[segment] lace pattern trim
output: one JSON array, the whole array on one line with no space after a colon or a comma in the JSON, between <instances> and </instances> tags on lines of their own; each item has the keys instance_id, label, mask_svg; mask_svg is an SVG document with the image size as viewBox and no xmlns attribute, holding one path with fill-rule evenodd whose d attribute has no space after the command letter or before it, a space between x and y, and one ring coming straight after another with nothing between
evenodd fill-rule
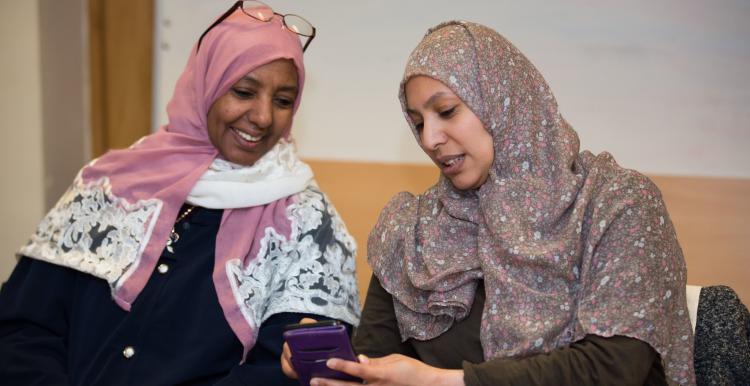
<instances>
[{"instance_id":1,"label":"lace pattern trim","mask_svg":"<svg viewBox=\"0 0 750 386\"><path fill-rule=\"evenodd\" d=\"M313 313L338 319L354 325L358 324L360 315L355 269L356 243L345 227L340 217L323 193L312 186L295 197L294 203L286 209L293 229L289 241L270 227L266 229L257 257L245 269L238 258L227 263L227 272L235 297L245 319L254 331L270 316L283 312Z\"/></svg>"},{"instance_id":2,"label":"lace pattern trim","mask_svg":"<svg viewBox=\"0 0 750 386\"><path fill-rule=\"evenodd\" d=\"M79 175L68 190L42 220L27 244L19 250L19 254L65 266L90 274L108 281L113 289L126 280L138 265L142 252L150 239L151 233L163 205L159 199L142 200L132 204L125 199L117 197L112 193L109 179L105 177L85 184Z\"/></svg>"}]
</instances>

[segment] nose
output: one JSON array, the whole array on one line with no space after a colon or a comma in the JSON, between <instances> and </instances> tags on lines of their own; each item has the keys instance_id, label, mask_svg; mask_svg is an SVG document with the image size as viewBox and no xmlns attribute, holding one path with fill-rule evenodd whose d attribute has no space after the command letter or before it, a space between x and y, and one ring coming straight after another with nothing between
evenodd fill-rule
<instances>
[{"instance_id":1,"label":"nose","mask_svg":"<svg viewBox=\"0 0 750 386\"><path fill-rule=\"evenodd\" d=\"M247 113L248 119L257 127L263 129L269 128L273 122L273 103L271 99L266 100L266 98L259 98L250 108Z\"/></svg>"},{"instance_id":2,"label":"nose","mask_svg":"<svg viewBox=\"0 0 750 386\"><path fill-rule=\"evenodd\" d=\"M420 135L420 139L422 146L425 150L433 151L446 142L447 136L443 128L439 123L432 121L424 120L422 131Z\"/></svg>"}]
</instances>

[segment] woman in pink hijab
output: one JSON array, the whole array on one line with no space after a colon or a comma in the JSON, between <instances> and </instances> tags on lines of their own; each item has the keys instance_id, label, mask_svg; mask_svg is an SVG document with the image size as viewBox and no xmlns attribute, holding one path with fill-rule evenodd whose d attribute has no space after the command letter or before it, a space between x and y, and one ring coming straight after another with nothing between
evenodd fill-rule
<instances>
[{"instance_id":1,"label":"woman in pink hijab","mask_svg":"<svg viewBox=\"0 0 750 386\"><path fill-rule=\"evenodd\" d=\"M354 268L355 244L327 197L317 188L310 168L297 158L290 133L293 116L300 103L305 77L301 39L311 40L315 29L300 16L275 14L267 5L253 1L238 2L215 22L194 47L167 108L170 123L126 149L111 151L83 168L72 185L40 223L37 230L19 252L19 263L0 293L0 375L3 385L59 385L295 384L283 376L279 367L283 326L306 317L341 320L350 325L358 324L359 306Z\"/></svg>"},{"instance_id":2,"label":"woman in pink hijab","mask_svg":"<svg viewBox=\"0 0 750 386\"><path fill-rule=\"evenodd\" d=\"M399 91L402 107L418 144L442 172L437 184L418 196L403 192L393 198L383 210L368 242L368 258L374 273L353 345L363 355L358 363L332 359L327 366L361 378L371 385L694 385L691 327L685 301L686 264L658 188L645 176L617 165L611 155L580 151L577 134L561 116L551 90L540 73L517 48L491 28L468 22L447 22L432 28L410 55ZM311 385L343 385L349 383L313 378Z\"/></svg>"}]
</instances>

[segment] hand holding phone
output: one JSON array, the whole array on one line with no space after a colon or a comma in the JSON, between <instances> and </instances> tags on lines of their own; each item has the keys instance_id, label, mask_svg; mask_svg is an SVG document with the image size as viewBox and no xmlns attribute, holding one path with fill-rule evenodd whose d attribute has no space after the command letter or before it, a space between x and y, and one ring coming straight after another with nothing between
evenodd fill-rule
<instances>
[{"instance_id":1,"label":"hand holding phone","mask_svg":"<svg viewBox=\"0 0 750 386\"><path fill-rule=\"evenodd\" d=\"M351 345L346 327L337 321L324 321L315 323L301 324L295 324L287 326L283 335L288 344L292 355L291 360L293 366L299 377L300 386L308 386L311 378L316 377L361 382L358 378L349 375L326 367L327 360L331 358L339 358L351 361L358 361Z\"/></svg>"}]
</instances>

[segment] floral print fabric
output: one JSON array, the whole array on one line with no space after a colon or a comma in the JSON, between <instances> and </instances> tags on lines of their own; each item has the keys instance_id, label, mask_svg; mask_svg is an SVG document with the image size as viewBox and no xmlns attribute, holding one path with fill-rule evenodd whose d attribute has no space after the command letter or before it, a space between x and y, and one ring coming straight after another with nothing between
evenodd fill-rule
<instances>
[{"instance_id":1,"label":"floral print fabric","mask_svg":"<svg viewBox=\"0 0 750 386\"><path fill-rule=\"evenodd\" d=\"M448 22L431 29L409 57L399 95L405 110L404 84L415 75L429 76L449 86L480 119L493 138L495 156L487 182L476 191L457 191L445 177L418 197L404 192L390 200L369 237L368 259L383 287L392 295L403 339L429 340L441 334L467 315L480 279L485 281L486 299L480 333L485 359L528 356L565 346L591 333L603 336L624 335L648 342L662 357L666 374L673 384L694 384L692 334L685 299L686 270L682 253L658 188L644 175L619 167L609 153L580 152L577 134L562 117L547 83L527 58L502 36L487 27L467 22Z\"/></svg>"}]
</instances>

